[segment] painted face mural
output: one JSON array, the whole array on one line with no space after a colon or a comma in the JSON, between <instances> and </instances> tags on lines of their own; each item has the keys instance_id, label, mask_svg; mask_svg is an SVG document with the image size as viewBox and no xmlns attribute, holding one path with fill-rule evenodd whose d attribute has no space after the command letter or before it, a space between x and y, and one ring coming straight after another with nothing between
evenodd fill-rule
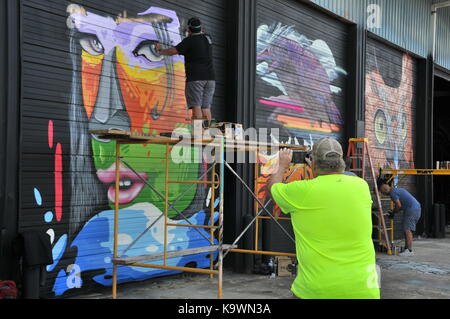
<instances>
[{"instance_id":1,"label":"painted face mural","mask_svg":"<svg viewBox=\"0 0 450 319\"><path fill-rule=\"evenodd\" d=\"M320 39L312 40L301 34L292 26L286 26L279 23L270 26L262 24L258 29L257 38L257 74L268 88L257 92L260 109L269 110L268 127L281 127L286 135L292 138L291 143L298 143L300 138L307 145L312 145L314 141L324 137L333 137L339 139L343 128L343 114L335 103L334 96L340 94L342 89L331 83L346 72L337 66L331 50L327 43Z\"/></svg>"},{"instance_id":2,"label":"painted face mural","mask_svg":"<svg viewBox=\"0 0 450 319\"><path fill-rule=\"evenodd\" d=\"M413 104L414 84L414 66L413 59L410 55L400 53L393 55L384 50L369 46L366 79L366 135L369 139L375 168L414 168L413 137L413 128L414 108Z\"/></svg>"},{"instance_id":3,"label":"painted face mural","mask_svg":"<svg viewBox=\"0 0 450 319\"><path fill-rule=\"evenodd\" d=\"M184 61L181 56L163 57L155 51L155 43L160 42L163 48L174 46L181 41L181 24L176 12L152 6L146 11L129 18L125 14L120 17L101 16L85 10L82 6L71 4L67 9L69 15L67 25L70 35L70 50L73 68L72 87L70 100L71 168L70 226L68 233L56 238L53 247L54 264L47 267L48 272L56 274L53 291L58 296L71 289L84 287L89 281L103 285L112 285L112 269L114 202L115 142L89 134L89 130L114 129L149 134L155 134L177 130L191 130L186 121L186 104L184 94L185 78ZM123 257L162 252L164 237L164 219L158 219L164 211L164 201L144 184L141 177L157 189L163 195L165 191L165 146L151 145L121 145L122 158L137 171L141 178L137 177L128 167L121 166L119 201L119 255L150 225L155 224ZM193 224L207 225L211 223L209 214L204 211L210 205L206 199L208 190L203 186L193 187L187 193L185 184L170 184L169 201L174 202L182 192L186 194L169 212L170 223L187 224L180 216L179 211ZM168 251L205 246L211 244L195 229L183 227L168 229ZM171 180L196 180L207 167L198 161L199 153L192 148L193 163L168 163ZM166 275L174 272L157 269L130 267L118 267L118 282L142 280L159 275ZM209 267L209 254L204 254L168 259L168 264L176 266ZM199 230L208 239L209 233ZM162 260L153 263L162 264Z\"/></svg>"}]
</instances>

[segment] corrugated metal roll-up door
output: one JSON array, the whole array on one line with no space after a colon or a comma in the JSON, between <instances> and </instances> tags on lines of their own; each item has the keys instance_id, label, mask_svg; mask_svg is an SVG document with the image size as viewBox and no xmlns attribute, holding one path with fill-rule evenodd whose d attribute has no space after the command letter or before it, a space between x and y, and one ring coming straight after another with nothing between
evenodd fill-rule
<instances>
[{"instance_id":1,"label":"corrugated metal roll-up door","mask_svg":"<svg viewBox=\"0 0 450 319\"><path fill-rule=\"evenodd\" d=\"M257 33L257 79L256 92L257 102L256 122L258 127L278 127L280 131L280 138L284 141L291 138L292 142L303 139L306 144L311 144L323 137L333 137L342 140L344 129L346 86L347 73L346 69L347 43L347 25L297 1L276 1L258 0Z\"/></svg>"},{"instance_id":2,"label":"corrugated metal roll-up door","mask_svg":"<svg viewBox=\"0 0 450 319\"><path fill-rule=\"evenodd\" d=\"M311 146L320 139L326 137L333 137L344 143L345 136L346 88L347 79L348 25L298 1L283 1L261 0L257 4L257 59L256 100L256 120L257 128L279 129L279 137L274 131L272 140L296 144ZM263 240L265 250L294 251L294 246L273 222L264 221ZM259 191L262 197L266 190L262 185ZM291 229L290 222L285 222L284 227ZM274 208L274 214L280 214L279 209ZM271 154L260 154L261 158ZM262 176L260 182L267 178Z\"/></svg>"},{"instance_id":3,"label":"corrugated metal roll-up door","mask_svg":"<svg viewBox=\"0 0 450 319\"><path fill-rule=\"evenodd\" d=\"M375 168L415 168L415 143L417 92L417 76L418 68L416 59L408 54L393 48L370 37L367 42L366 53L366 71L365 80L366 84L365 101L365 131L370 143L373 162ZM394 179L400 186L408 190L414 195L416 191L415 177L403 177ZM396 224L396 238L401 237L401 216L397 216L395 220ZM385 203L387 209L389 204Z\"/></svg>"},{"instance_id":4,"label":"corrugated metal roll-up door","mask_svg":"<svg viewBox=\"0 0 450 319\"><path fill-rule=\"evenodd\" d=\"M52 244L54 264L47 267L48 278L42 294L58 296L82 292L94 287L112 285L113 209L113 180L115 143L90 135L87 130L113 128L150 134L169 131L187 125L186 115L184 61L181 56L163 58L154 54L152 41L175 45L185 36L187 20L193 16L198 16L213 39L217 82L213 115L220 119L224 117L225 95L225 0L138 1L108 0L63 1L59 0L23 0L23 64L22 163L20 229L41 229L49 234ZM123 169L120 196L121 203L119 253L162 213L164 202L128 170ZM154 145L129 145L122 148L122 156L148 181L164 195L164 167L165 149ZM206 210L208 187L201 185L193 188L174 206L196 224L209 222ZM159 222L126 255L131 256L161 252L163 243L163 226ZM183 227L169 230L169 250L203 246L206 240L196 232ZM158 269L119 267L118 283L141 280L172 273ZM193 160L193 163L171 163L171 180L195 180L204 167ZM205 253L169 260L169 264L178 266L207 267L210 260ZM171 185L169 197L171 202L185 190L185 186ZM168 214L175 224L182 222L173 210Z\"/></svg>"}]
</instances>

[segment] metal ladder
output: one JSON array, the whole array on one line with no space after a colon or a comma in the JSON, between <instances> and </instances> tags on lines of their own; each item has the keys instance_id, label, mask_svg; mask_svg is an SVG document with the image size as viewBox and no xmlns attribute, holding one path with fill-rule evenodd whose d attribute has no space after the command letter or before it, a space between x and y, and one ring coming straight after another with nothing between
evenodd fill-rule
<instances>
[{"instance_id":1,"label":"metal ladder","mask_svg":"<svg viewBox=\"0 0 450 319\"><path fill-rule=\"evenodd\" d=\"M359 176L365 180L366 162L367 158L372 179L374 192L376 197L376 203L378 207L378 214L376 214L378 221L378 225L373 227L378 229L379 234L378 239L379 245L385 247L389 255L393 254L392 248L393 244L389 237L388 230L394 231L393 230L393 225L388 229L384 217L388 214L384 214L381 202L380 194L379 194L375 172L370 154L369 144L367 138L350 138L348 148L347 157L352 159L352 168L350 171L362 174ZM359 143L363 143L362 147L357 148ZM361 153L357 153L359 149ZM359 163L358 159L362 161ZM360 164L360 167L357 165Z\"/></svg>"}]
</instances>

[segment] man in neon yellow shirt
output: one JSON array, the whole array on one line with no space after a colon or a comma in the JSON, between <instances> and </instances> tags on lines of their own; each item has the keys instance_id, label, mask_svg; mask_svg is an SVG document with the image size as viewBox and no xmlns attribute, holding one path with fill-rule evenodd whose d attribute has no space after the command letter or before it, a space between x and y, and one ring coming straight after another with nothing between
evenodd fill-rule
<instances>
[{"instance_id":1,"label":"man in neon yellow shirt","mask_svg":"<svg viewBox=\"0 0 450 319\"><path fill-rule=\"evenodd\" d=\"M380 293L374 246L372 240L372 225L371 214L372 200L368 184L362 178L344 175L345 164L342 158L342 147L335 139L325 138L315 144L312 153L311 165L315 179L298 181L287 184L282 184L282 178L292 159L292 150L280 150L279 170L271 176L268 186L274 200L285 214L290 214L296 241L296 252L299 265L298 274L291 288L295 296L304 299L380 299Z\"/></svg>"}]
</instances>

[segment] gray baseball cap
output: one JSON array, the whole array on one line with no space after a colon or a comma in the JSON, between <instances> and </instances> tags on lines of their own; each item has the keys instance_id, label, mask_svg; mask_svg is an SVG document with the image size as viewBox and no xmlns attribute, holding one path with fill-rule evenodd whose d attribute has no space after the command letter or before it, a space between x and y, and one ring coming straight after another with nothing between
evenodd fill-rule
<instances>
[{"instance_id":1,"label":"gray baseball cap","mask_svg":"<svg viewBox=\"0 0 450 319\"><path fill-rule=\"evenodd\" d=\"M325 138L318 141L318 142L314 144L313 149L312 155L315 159L324 160L331 158L335 158L337 157L342 158L343 156L343 152L341 144L336 140L332 138Z\"/></svg>"}]
</instances>

